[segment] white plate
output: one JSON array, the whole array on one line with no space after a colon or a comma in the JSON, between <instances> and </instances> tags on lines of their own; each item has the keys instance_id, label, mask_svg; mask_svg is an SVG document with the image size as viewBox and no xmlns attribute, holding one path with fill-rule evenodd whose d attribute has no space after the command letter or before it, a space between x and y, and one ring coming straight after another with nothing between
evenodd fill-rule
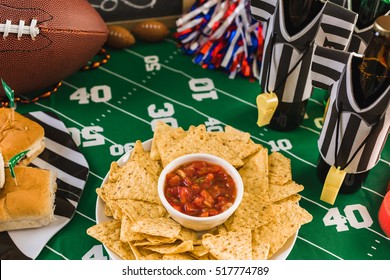
<instances>
[{"instance_id":1,"label":"white plate","mask_svg":"<svg viewBox=\"0 0 390 280\"><path fill-rule=\"evenodd\" d=\"M77 206L81 198L85 184L87 180L89 172L89 167L85 158L78 148L65 125L57 115L52 112L35 111L23 115L40 124L45 129L45 138L46 146L44 150L30 165L43 169L49 169L57 173L57 188L55 202L56 206L54 212L56 220L45 226L38 228L16 230L0 233L0 237L2 249L0 252L0 259L36 259L40 253L50 239L71 221L76 211Z\"/></svg>"},{"instance_id":2,"label":"white plate","mask_svg":"<svg viewBox=\"0 0 390 280\"><path fill-rule=\"evenodd\" d=\"M296 241L297 236L299 232L297 230L296 234L289 238L282 248L280 249L272 256L271 260L285 260L290 253ZM112 218L108 217L104 214L105 204L102 199L98 196L96 204L96 219L97 223L101 223L107 221L112 220ZM119 166L123 166L127 162L131 155L132 150L130 150L120 158L117 162ZM110 258L114 260L121 260L121 258L116 254L109 249L103 244L105 248L109 254ZM150 151L152 142L152 139L143 142L143 147L145 151ZM109 173L107 173L103 181L102 185L107 181Z\"/></svg>"}]
</instances>

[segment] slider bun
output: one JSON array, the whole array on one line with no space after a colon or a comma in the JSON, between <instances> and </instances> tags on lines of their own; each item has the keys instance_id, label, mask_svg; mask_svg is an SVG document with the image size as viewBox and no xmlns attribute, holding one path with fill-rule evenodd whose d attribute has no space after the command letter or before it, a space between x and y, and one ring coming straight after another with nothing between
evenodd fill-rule
<instances>
[{"instance_id":1,"label":"slider bun","mask_svg":"<svg viewBox=\"0 0 390 280\"><path fill-rule=\"evenodd\" d=\"M3 188L3 187L5 183L5 172L4 167L5 169L4 162L1 151L0 152L0 189Z\"/></svg>"},{"instance_id":2,"label":"slider bun","mask_svg":"<svg viewBox=\"0 0 390 280\"><path fill-rule=\"evenodd\" d=\"M12 121L12 109L8 108L0 108L0 150L2 153L5 166L7 166L10 159L17 154L27 150L30 150L26 157L20 161L20 164L27 165L41 153L45 149L44 138L44 130L42 126L36 122L33 121L14 111L14 121Z\"/></svg>"},{"instance_id":3,"label":"slider bun","mask_svg":"<svg viewBox=\"0 0 390 280\"><path fill-rule=\"evenodd\" d=\"M0 191L0 232L4 231L29 228L34 228L44 226L54 220L54 206L55 192L57 187L56 182L56 177L55 173L49 170L35 168L31 167L18 166L14 168L17 182L16 186L15 179L11 176L9 168L5 172L5 185Z\"/></svg>"}]
</instances>

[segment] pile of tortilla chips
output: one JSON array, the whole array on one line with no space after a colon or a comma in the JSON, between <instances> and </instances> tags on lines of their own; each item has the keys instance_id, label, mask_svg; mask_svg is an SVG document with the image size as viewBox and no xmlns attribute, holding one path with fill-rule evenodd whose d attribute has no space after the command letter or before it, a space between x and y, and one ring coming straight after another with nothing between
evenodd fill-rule
<instances>
[{"instance_id":1,"label":"pile of tortilla chips","mask_svg":"<svg viewBox=\"0 0 390 280\"><path fill-rule=\"evenodd\" d=\"M239 131L229 126L222 132L207 132L204 125L192 126L186 131L181 128L174 128L160 121L155 130L151 150L145 152L141 142L137 141L129 159L123 166L118 166L117 162L112 162L107 181L96 191L105 204L105 214L114 219L93 226L87 230L87 234L98 240L123 259L152 260L158 259L171 260L208 260L212 259L225 260L233 260L270 259L302 225L311 221L313 217L297 204L300 198L298 194L304 188L292 180L290 160L277 152L268 155L268 150L250 139L250 134ZM209 231L200 233L183 227L170 218L159 200L157 189L158 177L163 167L176 158L189 153L208 153L222 157L238 169L244 183L244 194L242 202L236 211L224 224Z\"/></svg>"}]
</instances>

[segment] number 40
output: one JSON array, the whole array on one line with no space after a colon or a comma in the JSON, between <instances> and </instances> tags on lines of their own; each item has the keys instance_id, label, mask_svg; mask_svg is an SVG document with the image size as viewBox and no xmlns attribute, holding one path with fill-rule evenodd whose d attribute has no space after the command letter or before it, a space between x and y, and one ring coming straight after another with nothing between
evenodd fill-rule
<instances>
[{"instance_id":1,"label":"number 40","mask_svg":"<svg viewBox=\"0 0 390 280\"><path fill-rule=\"evenodd\" d=\"M366 207L360 204L353 205L347 205L344 209L345 217L341 215L341 214L338 208L330 208L327 213L323 219L325 226L336 226L336 229L338 232L350 230L347 224L348 222L352 227L357 229L366 228L370 227L373 223L372 219L368 212ZM360 219L357 217L356 213L359 213Z\"/></svg>"}]
</instances>

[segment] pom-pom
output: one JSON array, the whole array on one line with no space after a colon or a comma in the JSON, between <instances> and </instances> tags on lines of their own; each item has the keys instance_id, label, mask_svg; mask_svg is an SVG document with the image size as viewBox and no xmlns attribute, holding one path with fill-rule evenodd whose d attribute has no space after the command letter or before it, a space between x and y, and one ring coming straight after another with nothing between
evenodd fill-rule
<instances>
[{"instance_id":1,"label":"pom-pom","mask_svg":"<svg viewBox=\"0 0 390 280\"><path fill-rule=\"evenodd\" d=\"M197 0L192 7L191 10L176 21L177 29L175 37L178 41L181 48L186 54L195 56L193 61L204 68L213 69L222 69L228 72L230 78L235 78L237 74L250 78L258 78L262 55L263 47L263 36L261 23L253 19L250 12L249 0Z\"/></svg>"}]
</instances>

